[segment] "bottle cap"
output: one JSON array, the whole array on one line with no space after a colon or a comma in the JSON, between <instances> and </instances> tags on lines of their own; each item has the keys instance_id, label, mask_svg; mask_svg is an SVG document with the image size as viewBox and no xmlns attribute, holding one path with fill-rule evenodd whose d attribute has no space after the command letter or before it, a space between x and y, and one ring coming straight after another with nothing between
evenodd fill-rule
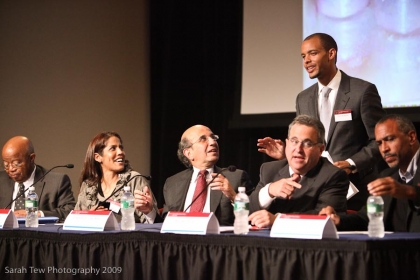
<instances>
[{"instance_id":1,"label":"bottle cap","mask_svg":"<svg viewBox=\"0 0 420 280\"><path fill-rule=\"evenodd\" d=\"M246 188L244 187L238 187L238 191L241 192L245 192Z\"/></svg>"},{"instance_id":2,"label":"bottle cap","mask_svg":"<svg viewBox=\"0 0 420 280\"><path fill-rule=\"evenodd\" d=\"M130 191L130 187L128 186L124 186L124 191Z\"/></svg>"},{"instance_id":3,"label":"bottle cap","mask_svg":"<svg viewBox=\"0 0 420 280\"><path fill-rule=\"evenodd\" d=\"M29 189L29 191L35 191L35 187L33 186L32 185Z\"/></svg>"}]
</instances>

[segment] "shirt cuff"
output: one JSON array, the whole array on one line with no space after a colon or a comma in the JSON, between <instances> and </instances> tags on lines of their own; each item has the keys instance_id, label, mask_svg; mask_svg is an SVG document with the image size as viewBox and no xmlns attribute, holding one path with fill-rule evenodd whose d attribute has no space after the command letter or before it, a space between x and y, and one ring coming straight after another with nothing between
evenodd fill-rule
<instances>
[{"instance_id":1,"label":"shirt cuff","mask_svg":"<svg viewBox=\"0 0 420 280\"><path fill-rule=\"evenodd\" d=\"M269 187L271 183L270 183L265 186L259 191L259 203L261 208L265 209L269 207L273 200L275 200L275 198L272 198L269 194Z\"/></svg>"},{"instance_id":2,"label":"shirt cuff","mask_svg":"<svg viewBox=\"0 0 420 280\"><path fill-rule=\"evenodd\" d=\"M356 165L352 159L348 158L346 161L352 166L355 168L350 172L354 173L357 173L357 169Z\"/></svg>"}]
</instances>

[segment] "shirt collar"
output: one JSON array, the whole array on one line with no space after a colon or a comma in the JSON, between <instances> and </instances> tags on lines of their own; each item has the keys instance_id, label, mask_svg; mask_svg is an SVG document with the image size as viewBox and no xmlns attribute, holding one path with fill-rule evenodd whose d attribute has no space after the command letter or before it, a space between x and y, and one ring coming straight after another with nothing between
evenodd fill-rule
<instances>
[{"instance_id":1,"label":"shirt collar","mask_svg":"<svg viewBox=\"0 0 420 280\"><path fill-rule=\"evenodd\" d=\"M23 181L23 185L26 187L24 188L28 188L28 187L33 185L34 181L35 173L36 169L36 165L35 164L34 169L31 174L29 178L24 182ZM15 186L19 186L19 183L17 182L15 182Z\"/></svg>"},{"instance_id":2,"label":"shirt collar","mask_svg":"<svg viewBox=\"0 0 420 280\"><path fill-rule=\"evenodd\" d=\"M408 182L412 180L417 170L417 162L419 157L420 149L417 150L417 151L410 162L408 166L407 171L403 174L399 168L399 172L400 178L401 178L406 182Z\"/></svg>"},{"instance_id":3,"label":"shirt collar","mask_svg":"<svg viewBox=\"0 0 420 280\"><path fill-rule=\"evenodd\" d=\"M337 92L340 84L342 75L340 70L337 67L337 71L336 74L332 80L330 81L328 85L325 85L330 88L332 89L330 90ZM318 92L319 94L323 87L326 87L320 83L318 79Z\"/></svg>"},{"instance_id":4,"label":"shirt collar","mask_svg":"<svg viewBox=\"0 0 420 280\"><path fill-rule=\"evenodd\" d=\"M199 169L195 167L193 167L193 174L192 176L193 180L196 180L199 172L200 172L200 169ZM208 171L208 175L209 174L213 173L214 167L214 166L211 167L206 169Z\"/></svg>"}]
</instances>

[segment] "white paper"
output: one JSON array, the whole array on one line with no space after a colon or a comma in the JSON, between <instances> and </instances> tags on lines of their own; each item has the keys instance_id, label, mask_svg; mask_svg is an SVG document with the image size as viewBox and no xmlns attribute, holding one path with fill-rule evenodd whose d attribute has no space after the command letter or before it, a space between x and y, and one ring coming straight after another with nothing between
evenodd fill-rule
<instances>
[{"instance_id":1,"label":"white paper","mask_svg":"<svg viewBox=\"0 0 420 280\"><path fill-rule=\"evenodd\" d=\"M347 195L346 194L346 199L348 200L352 197L359 192L359 191L355 185L350 181L350 182ZM323 151L322 156L326 158L332 163L333 163L333 160L330 155L328 151Z\"/></svg>"},{"instance_id":2,"label":"white paper","mask_svg":"<svg viewBox=\"0 0 420 280\"><path fill-rule=\"evenodd\" d=\"M13 211L10 210L12 209L0 209L0 229L7 228L17 228L19 227L17 219Z\"/></svg>"},{"instance_id":3,"label":"white paper","mask_svg":"<svg viewBox=\"0 0 420 280\"><path fill-rule=\"evenodd\" d=\"M119 230L118 223L115 218L111 211L84 211L72 210L65 220L63 228L65 230L93 231L115 230Z\"/></svg>"},{"instance_id":4,"label":"white paper","mask_svg":"<svg viewBox=\"0 0 420 280\"><path fill-rule=\"evenodd\" d=\"M338 237L335 225L333 223L328 216L310 215L301 215L279 214L275 220L275 221L270 232L270 237L292 238L299 239L317 239L330 238L337 239Z\"/></svg>"},{"instance_id":5,"label":"white paper","mask_svg":"<svg viewBox=\"0 0 420 280\"><path fill-rule=\"evenodd\" d=\"M210 234L220 234L220 229L219 224L217 219L211 211L211 213L177 212L169 211L165 219L161 229L161 233L193 234L201 235Z\"/></svg>"}]
</instances>

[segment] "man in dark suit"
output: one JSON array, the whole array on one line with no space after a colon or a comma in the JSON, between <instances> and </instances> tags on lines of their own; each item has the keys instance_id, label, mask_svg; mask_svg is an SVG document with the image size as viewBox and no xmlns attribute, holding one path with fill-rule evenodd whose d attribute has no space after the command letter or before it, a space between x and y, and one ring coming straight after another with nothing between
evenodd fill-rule
<instances>
[{"instance_id":1,"label":"man in dark suit","mask_svg":"<svg viewBox=\"0 0 420 280\"><path fill-rule=\"evenodd\" d=\"M325 131L321 122L315 118L305 115L298 115L289 126L288 136L285 149L286 159L278 161L265 163L261 166L260 181L256 189L250 196L250 212L252 213L249 217L251 224L261 227L271 226L274 222L277 213L301 213L316 214L324 207L331 204L340 212L346 212L346 196L349 182L347 174L343 170L336 167L321 155L324 149L324 139Z\"/></svg>"},{"instance_id":2,"label":"man in dark suit","mask_svg":"<svg viewBox=\"0 0 420 280\"><path fill-rule=\"evenodd\" d=\"M7 141L2 150L3 166L5 170L0 172L0 186L1 190L0 199L0 208L4 208L20 193L20 185L23 184L22 191L36 182L44 175L47 170L40 166L35 164L35 154L33 144L28 138L21 136L16 136ZM34 185L39 201L39 216L54 216L64 220L70 211L74 209L75 201L72 191L70 179L67 175L52 172L47 174L44 178ZM21 204L18 205L19 199L10 205L17 217L23 217L27 214ZM22 197L24 198L27 194L28 190Z\"/></svg>"},{"instance_id":3,"label":"man in dark suit","mask_svg":"<svg viewBox=\"0 0 420 280\"><path fill-rule=\"evenodd\" d=\"M385 115L377 89L375 85L363 80L349 76L336 68L337 52L338 48L334 39L329 35L322 33L314 33L303 40L301 48L301 53L303 64L311 79L317 78L318 82L298 94L296 101L296 115L304 114L312 116L321 120L326 128L326 145L325 149L330 155L336 166L346 171L351 182L359 189L359 193L348 201L348 209L358 210L365 204L368 194L366 185L377 177L376 164L382 160L374 140L374 127L378 120ZM264 152L277 159L283 158L283 142L266 137L258 140L259 151ZM324 93L326 93L326 105L322 104ZM322 114L328 110L327 117Z\"/></svg>"},{"instance_id":4,"label":"man in dark suit","mask_svg":"<svg viewBox=\"0 0 420 280\"><path fill-rule=\"evenodd\" d=\"M220 138L212 132L208 127L201 125L195 125L186 130L183 134L180 141L177 153L180 160L187 168L187 169L168 178L165 183L163 192L165 203L163 213L164 218L169 211L192 211L213 212L217 218L220 225L232 225L234 220L233 208L232 204L239 186L244 186L249 190L252 186L248 174L244 171L238 169L234 170L223 170L216 166L219 156L219 147L217 141ZM207 171L205 185L214 178L213 182L207 188L196 191L199 188L199 170ZM202 210L196 210L194 204L202 198L203 200Z\"/></svg>"},{"instance_id":5,"label":"man in dark suit","mask_svg":"<svg viewBox=\"0 0 420 280\"><path fill-rule=\"evenodd\" d=\"M381 119L375 127L375 134L377 143L382 156L390 168L385 170L381 173L379 178L368 184L368 189L371 195L382 196L384 201L384 222L385 230L389 231L406 232L420 232L420 168L420 146L414 125L410 120L402 116L396 115L390 115ZM321 210L320 214L330 215L337 226L337 230L367 230L368 220L366 206L355 214L341 215L337 215L332 207L327 207Z\"/></svg>"}]
</instances>

